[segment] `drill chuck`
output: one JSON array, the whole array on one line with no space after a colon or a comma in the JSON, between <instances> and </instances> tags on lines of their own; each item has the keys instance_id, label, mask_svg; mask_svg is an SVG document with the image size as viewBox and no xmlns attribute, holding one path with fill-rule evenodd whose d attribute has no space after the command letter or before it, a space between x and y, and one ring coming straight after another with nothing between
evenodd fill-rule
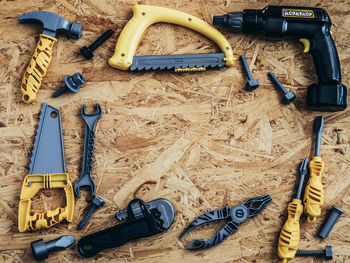
<instances>
[{"instance_id":1,"label":"drill chuck","mask_svg":"<svg viewBox=\"0 0 350 263\"><path fill-rule=\"evenodd\" d=\"M215 26L219 26L228 28L234 32L242 32L243 17L243 13L241 12L232 12L222 16L214 16L213 19L213 25Z\"/></svg>"}]
</instances>

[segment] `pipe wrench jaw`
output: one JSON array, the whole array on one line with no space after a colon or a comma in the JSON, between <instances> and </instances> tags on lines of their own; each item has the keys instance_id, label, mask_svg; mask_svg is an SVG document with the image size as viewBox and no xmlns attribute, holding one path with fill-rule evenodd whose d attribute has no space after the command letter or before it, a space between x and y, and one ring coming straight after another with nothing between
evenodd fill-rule
<instances>
[{"instance_id":1,"label":"pipe wrench jaw","mask_svg":"<svg viewBox=\"0 0 350 263\"><path fill-rule=\"evenodd\" d=\"M158 223L159 227L164 230L168 229L172 223L175 215L174 209L170 202L166 199L161 198L149 202L145 202L144 205L144 209L147 209L153 216ZM130 204L129 203L128 209L120 211L119 212L115 214L115 216L118 221L122 221L128 219L130 215L134 214L133 210ZM140 200L138 199L133 199L136 200Z\"/></svg>"}]
</instances>

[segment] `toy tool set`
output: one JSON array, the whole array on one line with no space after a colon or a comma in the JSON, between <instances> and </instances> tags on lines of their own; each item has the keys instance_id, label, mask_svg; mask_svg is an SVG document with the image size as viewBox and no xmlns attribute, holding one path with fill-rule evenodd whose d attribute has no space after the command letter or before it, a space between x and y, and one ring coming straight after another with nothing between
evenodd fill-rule
<instances>
[{"instance_id":1,"label":"toy tool set","mask_svg":"<svg viewBox=\"0 0 350 263\"><path fill-rule=\"evenodd\" d=\"M170 8L146 5L134 5L132 9L133 15L118 35L113 56L108 59L109 66L116 69L134 71L166 70L174 74L183 72L191 74L209 69L224 71L225 66L234 67L235 58L230 43L215 26L228 28L237 34L261 33L268 37L281 39L285 37L299 39L304 45L304 52L311 53L319 82L308 86L306 104L310 110L327 111L339 111L347 108L347 88L341 82L341 74L338 54L330 30L332 23L326 11L320 8L281 6L268 6L263 9L246 9L241 12L232 12L222 16L213 16L213 26L195 16ZM132 240L166 233L177 222L174 201L162 198L151 200L132 199L126 209L115 214L116 225L91 233L89 226L100 227L94 224L94 220L107 206L107 196L96 187L92 174L95 148L96 128L104 125L98 123L103 116L102 104L96 103L95 113L87 114L84 103L81 107L81 122L85 127L85 133L81 172L73 187L65 167L64 148L60 110L42 102L29 168L29 174L25 176L20 195L18 217L18 228L20 232L44 230L64 221L74 224L73 220L75 196L81 201L81 189L89 190L90 206L85 214L76 216L80 221L73 229L86 231L76 245L81 261L86 257L93 257L105 249L115 249ZM322 132L327 123L322 115L314 120L315 146L315 153L310 162L306 157L302 160L299 170L300 176L295 196L287 207L288 215L279 236L276 253L284 263L296 256L316 256L323 257L327 260L333 258L333 248L328 244L324 250L299 250L300 232L309 224L315 223L321 215L321 210L325 203L322 175L326 164L321 157ZM31 60L25 72L20 86L23 100L26 104L31 104L36 100L42 80L48 70L57 36L61 32L74 39L82 38L83 24L71 22L54 13L43 11L34 11L18 17L19 23L38 22L44 27ZM269 204L273 201L269 194L259 196L255 193L237 201L237 205L207 212L198 217L180 233L179 240L192 230L207 223L226 219L226 224L213 236L208 240L193 239L186 247L190 251L204 250L220 244L236 232L241 224L241 231L248 231L245 221L264 220L263 215L268 216ZM134 56L144 32L150 26L158 22L179 25L200 33L215 42L222 51L218 53ZM32 200L41 189L60 189L64 189L66 206L42 212L31 211ZM33 255L36 260L43 260L53 252L67 248L75 242L74 235L59 237L50 241L38 240L31 243ZM86 80L79 71L72 75L65 75L63 84L52 94L53 99L78 93ZM108 29L89 46L82 46L76 53L84 61L93 59L95 50L106 41L112 41L114 30ZM319 238L326 239L344 211L334 205L329 212L318 234ZM285 107L293 102L297 94L291 90L287 90L272 71L267 74L272 82L283 95L281 101ZM244 89L249 92L255 92L260 85L259 81L253 77L244 54L239 57L247 79ZM307 220L300 220L304 213Z\"/></svg>"}]
</instances>

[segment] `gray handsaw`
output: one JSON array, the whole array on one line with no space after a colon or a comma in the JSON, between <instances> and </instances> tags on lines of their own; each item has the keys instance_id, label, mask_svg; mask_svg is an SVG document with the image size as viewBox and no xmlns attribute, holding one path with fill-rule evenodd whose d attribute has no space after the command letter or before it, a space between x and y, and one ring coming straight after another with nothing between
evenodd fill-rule
<instances>
[{"instance_id":1,"label":"gray handsaw","mask_svg":"<svg viewBox=\"0 0 350 263\"><path fill-rule=\"evenodd\" d=\"M32 154L29 173L24 180L21 192L18 217L18 226L20 232L31 230L37 230L50 227L60 222L65 219L69 222L72 222L74 207L74 198L72 185L66 172L64 155L62 131L60 114L59 110L47 104L43 103L41 109ZM54 210L50 210L39 213L31 213L31 202L34 196L42 189L52 189L55 188L63 188L66 195L66 207L59 207Z\"/></svg>"},{"instance_id":2,"label":"gray handsaw","mask_svg":"<svg viewBox=\"0 0 350 263\"><path fill-rule=\"evenodd\" d=\"M35 138L35 142L33 147L31 160L30 165L30 170L29 174L38 174L61 173L66 173L65 164L63 142L61 125L61 121L60 112L53 107L43 102L41 110Z\"/></svg>"}]
</instances>

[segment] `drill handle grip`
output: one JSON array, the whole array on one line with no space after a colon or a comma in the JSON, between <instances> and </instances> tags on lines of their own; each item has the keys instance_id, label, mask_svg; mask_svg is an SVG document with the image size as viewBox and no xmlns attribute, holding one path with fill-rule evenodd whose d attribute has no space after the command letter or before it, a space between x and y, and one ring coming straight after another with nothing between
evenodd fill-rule
<instances>
[{"instance_id":1,"label":"drill handle grip","mask_svg":"<svg viewBox=\"0 0 350 263\"><path fill-rule=\"evenodd\" d=\"M340 64L338 54L335 45L334 41L330 33L329 29L320 32L313 36L313 39L310 39L311 48L310 49L310 53L312 54L316 72L318 78L318 82L322 84L339 84L341 81L341 75Z\"/></svg>"},{"instance_id":2,"label":"drill handle grip","mask_svg":"<svg viewBox=\"0 0 350 263\"><path fill-rule=\"evenodd\" d=\"M35 50L30 62L23 77L21 85L22 99L25 103L32 103L36 98L36 94L40 88L42 79L45 75L52 58L52 53L53 47L57 39L53 37L43 34L41 34Z\"/></svg>"}]
</instances>

